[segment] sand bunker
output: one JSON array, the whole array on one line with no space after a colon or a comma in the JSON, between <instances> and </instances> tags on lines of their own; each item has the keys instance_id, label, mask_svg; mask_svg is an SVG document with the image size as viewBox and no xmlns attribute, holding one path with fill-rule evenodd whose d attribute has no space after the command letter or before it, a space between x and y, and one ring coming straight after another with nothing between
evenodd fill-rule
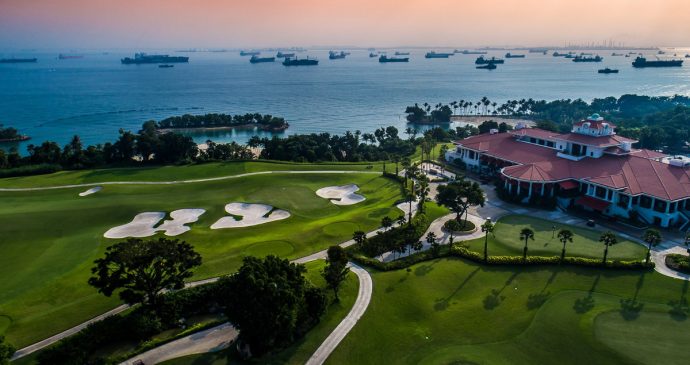
<instances>
[{"instance_id":1,"label":"sand bunker","mask_svg":"<svg viewBox=\"0 0 690 365\"><path fill-rule=\"evenodd\" d=\"M163 231L166 236L176 236L188 231L192 228L185 225L197 221L201 215L205 213L205 209L181 209L170 212L170 216L173 220L165 220L160 226L156 227L156 231Z\"/></svg>"},{"instance_id":2,"label":"sand bunker","mask_svg":"<svg viewBox=\"0 0 690 365\"><path fill-rule=\"evenodd\" d=\"M349 185L325 187L320 189L315 192L320 197L330 200L333 204L340 205L351 205L356 204L365 200L364 196L354 193L359 190L358 186L354 184L349 184Z\"/></svg>"},{"instance_id":3,"label":"sand bunker","mask_svg":"<svg viewBox=\"0 0 690 365\"><path fill-rule=\"evenodd\" d=\"M139 238L152 236L156 233L156 229L154 228L159 221L165 218L166 213L162 212L145 212L136 215L130 223L112 228L105 233L103 237L114 239L118 239L130 237L135 237Z\"/></svg>"},{"instance_id":4,"label":"sand bunker","mask_svg":"<svg viewBox=\"0 0 690 365\"><path fill-rule=\"evenodd\" d=\"M263 204L237 203L230 203L225 206L225 210L233 216L221 218L210 227L212 229L235 228L248 227L288 218L291 214L287 211L273 208L272 206ZM234 216L240 216L241 220L237 220Z\"/></svg>"},{"instance_id":5,"label":"sand bunker","mask_svg":"<svg viewBox=\"0 0 690 365\"><path fill-rule=\"evenodd\" d=\"M82 196L87 196L98 192L102 190L102 188L101 186L98 186L91 188L83 192L79 193L79 196L84 197Z\"/></svg>"}]
</instances>

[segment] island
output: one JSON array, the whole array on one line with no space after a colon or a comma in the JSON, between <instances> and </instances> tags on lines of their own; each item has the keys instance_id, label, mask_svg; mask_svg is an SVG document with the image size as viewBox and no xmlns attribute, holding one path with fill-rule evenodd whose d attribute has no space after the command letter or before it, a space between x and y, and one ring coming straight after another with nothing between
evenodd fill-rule
<instances>
[{"instance_id":1,"label":"island","mask_svg":"<svg viewBox=\"0 0 690 365\"><path fill-rule=\"evenodd\" d=\"M12 127L5 128L1 123L0 126L0 142L17 142L29 140L30 138L29 136L20 134L18 130Z\"/></svg>"},{"instance_id":2,"label":"island","mask_svg":"<svg viewBox=\"0 0 690 365\"><path fill-rule=\"evenodd\" d=\"M176 116L167 118L155 123L155 127L158 131L165 132L174 129L239 129L256 128L268 131L283 131L289 127L289 123L283 118L273 116L269 114L249 113L242 115L236 115L213 113L202 115L193 115L187 114L180 116Z\"/></svg>"}]
</instances>

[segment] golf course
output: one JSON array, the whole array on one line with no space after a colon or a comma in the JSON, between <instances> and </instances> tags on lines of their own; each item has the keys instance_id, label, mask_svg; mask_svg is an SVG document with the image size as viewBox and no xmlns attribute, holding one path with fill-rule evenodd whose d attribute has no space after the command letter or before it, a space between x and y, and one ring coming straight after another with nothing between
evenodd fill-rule
<instances>
[{"instance_id":1,"label":"golf course","mask_svg":"<svg viewBox=\"0 0 690 365\"><path fill-rule=\"evenodd\" d=\"M464 260L448 258L419 263L406 270L372 273L375 290L368 310L326 363L383 364L395 357L396 363L421 364L685 364L686 335L690 329L687 298L688 282L669 278L652 271L626 271L554 266L484 266Z\"/></svg>"},{"instance_id":2,"label":"golf course","mask_svg":"<svg viewBox=\"0 0 690 365\"><path fill-rule=\"evenodd\" d=\"M104 233L114 227L125 225L141 212L162 212L168 219L171 212L182 209L204 209L197 221L187 224L190 230L174 237L192 243L203 258L203 264L195 273L196 280L234 272L239 266L244 255L264 256L270 253L287 258L302 257L349 239L356 230L370 231L378 227L384 215L394 218L401 214L394 204L401 197L400 184L382 176L367 164L312 165L256 162L240 162L140 169L119 169L67 172L44 176L4 179L0 182L3 188L29 188L77 184L102 183L103 189L90 195L78 196L88 188L83 186L33 191L0 191L0 198L4 203L0 209L0 275L4 278L0 284L0 334L19 347L38 341L109 310L121 303L116 297L106 298L87 284L93 261L118 240L105 238ZM222 217L232 217L224 208L231 203L265 204L289 213L288 218L248 227L210 229ZM315 194L319 188L356 184L365 200L351 205L338 205ZM353 173L309 173L308 170L347 170L351 168ZM248 176L236 175L267 171L274 172ZM163 181L179 182L170 184L144 184ZM305 173L279 173L289 170ZM198 181L205 178L219 178L208 181ZM180 182L184 179L196 179L192 182Z\"/></svg>"}]
</instances>

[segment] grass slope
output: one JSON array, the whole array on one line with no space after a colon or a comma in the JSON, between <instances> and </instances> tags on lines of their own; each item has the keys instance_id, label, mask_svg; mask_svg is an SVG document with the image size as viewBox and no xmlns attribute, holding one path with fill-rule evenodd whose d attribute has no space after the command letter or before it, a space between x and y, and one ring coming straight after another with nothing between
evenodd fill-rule
<instances>
[{"instance_id":1,"label":"grass slope","mask_svg":"<svg viewBox=\"0 0 690 365\"><path fill-rule=\"evenodd\" d=\"M631 364L642 363L651 364L683 362L683 339L690 329L690 323L687 319L687 304L678 306L687 296L688 284L653 272L616 271L571 267L486 267L459 259L440 259L415 265L408 271L376 272L373 276L375 290L368 310L326 363L333 364L353 363L362 364L402 363L411 364Z\"/></svg>"},{"instance_id":2,"label":"grass slope","mask_svg":"<svg viewBox=\"0 0 690 365\"><path fill-rule=\"evenodd\" d=\"M331 302L319 324L308 332L304 338L300 339L290 347L283 350L246 363L255 364L304 364L327 337L337 326L347 314L355 302L358 291L358 280L355 274L350 273L340 292L340 303ZM161 364L170 365L217 365L245 363L230 355L231 351L222 351L217 353L193 355L167 361ZM306 264L308 271L307 276L314 285L325 288L326 286L320 272L325 265L325 261L317 261ZM328 290L329 300L333 299L332 292Z\"/></svg>"},{"instance_id":3,"label":"grass slope","mask_svg":"<svg viewBox=\"0 0 690 365\"><path fill-rule=\"evenodd\" d=\"M118 241L101 237L108 228L129 222L135 214L144 211L167 211L183 208L203 208L208 211L192 226L192 230L178 237L193 244L202 255L204 263L196 272L197 279L233 272L240 266L242 256L274 254L290 258L301 257L351 238L352 232L357 229L367 231L378 227L383 216L397 217L401 212L392 205L400 196L400 186L392 180L369 174L269 174L235 179L191 184L152 186L140 185L108 186L96 194L81 198L77 196L81 188L16 193L0 192L0 221L0 278L0 329L10 342L20 347L42 339L106 311L120 302L115 298L105 298L86 284L93 260L101 256L106 247ZM290 211L290 219L242 229L209 230L210 225L225 215L224 204L237 201L269 204ZM315 195L315 190L321 187L357 183L366 199L363 203L350 206L337 206Z\"/></svg>"},{"instance_id":4,"label":"grass slope","mask_svg":"<svg viewBox=\"0 0 690 365\"><path fill-rule=\"evenodd\" d=\"M593 258L603 258L604 245L598 241L602 232L584 228L522 215L510 215L501 218L496 222L494 234L489 236L488 250L490 255L521 255L525 243L519 239L521 229L528 227L535 231L535 239L528 242L528 255L541 256L561 256L562 243L558 239L557 234L559 229L569 229L574 233L573 242L566 245L566 255ZM645 258L646 250L644 246L618 236L619 242L609 248L608 260L639 260ZM484 237L466 242L470 250L483 253ZM552 226L556 226L556 236L552 238Z\"/></svg>"}]
</instances>

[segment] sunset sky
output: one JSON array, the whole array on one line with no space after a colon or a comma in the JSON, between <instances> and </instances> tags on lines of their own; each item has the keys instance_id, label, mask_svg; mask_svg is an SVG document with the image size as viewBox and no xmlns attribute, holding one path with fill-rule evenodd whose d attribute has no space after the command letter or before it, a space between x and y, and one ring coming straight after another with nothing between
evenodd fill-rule
<instances>
[{"instance_id":1,"label":"sunset sky","mask_svg":"<svg viewBox=\"0 0 690 365\"><path fill-rule=\"evenodd\" d=\"M0 48L118 48L311 46L315 45L400 46L562 45L566 42L581 43L611 39L628 45L690 46L690 0L484 0L480 1L448 0L69 0L0 0Z\"/></svg>"}]
</instances>

